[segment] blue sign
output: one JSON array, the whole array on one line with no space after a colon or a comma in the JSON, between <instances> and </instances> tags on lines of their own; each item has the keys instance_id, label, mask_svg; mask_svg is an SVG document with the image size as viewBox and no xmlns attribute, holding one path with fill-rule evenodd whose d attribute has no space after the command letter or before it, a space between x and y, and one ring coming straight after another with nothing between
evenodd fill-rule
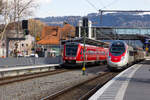
<instances>
[{"instance_id":1,"label":"blue sign","mask_svg":"<svg viewBox=\"0 0 150 100\"><path fill-rule=\"evenodd\" d=\"M150 39L145 39L145 44L150 44Z\"/></svg>"}]
</instances>

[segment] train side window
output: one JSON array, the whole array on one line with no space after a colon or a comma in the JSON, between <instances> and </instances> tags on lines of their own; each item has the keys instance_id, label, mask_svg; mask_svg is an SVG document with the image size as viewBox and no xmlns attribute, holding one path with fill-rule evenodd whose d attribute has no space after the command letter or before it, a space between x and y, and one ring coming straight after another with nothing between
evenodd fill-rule
<instances>
[{"instance_id":1,"label":"train side window","mask_svg":"<svg viewBox=\"0 0 150 100\"><path fill-rule=\"evenodd\" d=\"M105 51L102 51L102 54L105 55Z\"/></svg>"},{"instance_id":2,"label":"train side window","mask_svg":"<svg viewBox=\"0 0 150 100\"><path fill-rule=\"evenodd\" d=\"M89 51L89 55L93 54L92 53L90 49Z\"/></svg>"},{"instance_id":3,"label":"train side window","mask_svg":"<svg viewBox=\"0 0 150 100\"><path fill-rule=\"evenodd\" d=\"M129 56L134 56L134 52L133 51L129 51Z\"/></svg>"}]
</instances>

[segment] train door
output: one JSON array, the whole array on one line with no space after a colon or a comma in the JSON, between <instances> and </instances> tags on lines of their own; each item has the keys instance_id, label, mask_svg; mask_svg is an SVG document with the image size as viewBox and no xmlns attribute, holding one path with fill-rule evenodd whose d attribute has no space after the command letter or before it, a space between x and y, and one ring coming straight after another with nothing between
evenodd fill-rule
<instances>
[{"instance_id":1,"label":"train door","mask_svg":"<svg viewBox=\"0 0 150 100\"><path fill-rule=\"evenodd\" d=\"M85 47L81 46L79 59L82 61L84 61L84 48ZM89 51L86 47L85 50L85 61L89 60L88 59L88 51Z\"/></svg>"}]
</instances>

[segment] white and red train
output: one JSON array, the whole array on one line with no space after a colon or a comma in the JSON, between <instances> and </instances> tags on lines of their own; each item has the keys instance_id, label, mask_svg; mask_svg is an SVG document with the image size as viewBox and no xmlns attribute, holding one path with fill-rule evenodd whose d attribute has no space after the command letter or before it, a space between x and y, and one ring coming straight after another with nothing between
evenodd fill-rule
<instances>
[{"instance_id":1,"label":"white and red train","mask_svg":"<svg viewBox=\"0 0 150 100\"><path fill-rule=\"evenodd\" d=\"M84 45L80 43L74 42L68 42L70 43L66 43L64 46L63 59L64 65L74 66L75 65L82 65L84 60ZM88 63L97 63L97 64L101 62L105 62L107 61L108 49L108 48L101 47L97 46L89 45L85 45L85 51L86 49L85 56L85 62Z\"/></svg>"},{"instance_id":2,"label":"white and red train","mask_svg":"<svg viewBox=\"0 0 150 100\"><path fill-rule=\"evenodd\" d=\"M143 50L138 48L134 48L126 44L125 42L117 40L118 41L115 41L110 44L108 56L107 60L108 68L111 70L119 70L123 69L136 62L140 61L144 59L144 52Z\"/></svg>"}]
</instances>

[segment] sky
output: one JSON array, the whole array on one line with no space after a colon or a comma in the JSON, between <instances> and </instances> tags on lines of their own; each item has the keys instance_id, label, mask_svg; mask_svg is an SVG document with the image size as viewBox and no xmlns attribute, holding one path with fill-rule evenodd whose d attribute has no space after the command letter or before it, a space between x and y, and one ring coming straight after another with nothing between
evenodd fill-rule
<instances>
[{"instance_id":1,"label":"sky","mask_svg":"<svg viewBox=\"0 0 150 100\"><path fill-rule=\"evenodd\" d=\"M39 6L35 11L34 16L36 17L40 17L57 16L85 16L89 13L93 13L98 12L99 9L106 10L150 10L150 0L37 0L39 5ZM95 6L91 6L91 4L93 5ZM89 1L90 3L87 2Z\"/></svg>"}]
</instances>

